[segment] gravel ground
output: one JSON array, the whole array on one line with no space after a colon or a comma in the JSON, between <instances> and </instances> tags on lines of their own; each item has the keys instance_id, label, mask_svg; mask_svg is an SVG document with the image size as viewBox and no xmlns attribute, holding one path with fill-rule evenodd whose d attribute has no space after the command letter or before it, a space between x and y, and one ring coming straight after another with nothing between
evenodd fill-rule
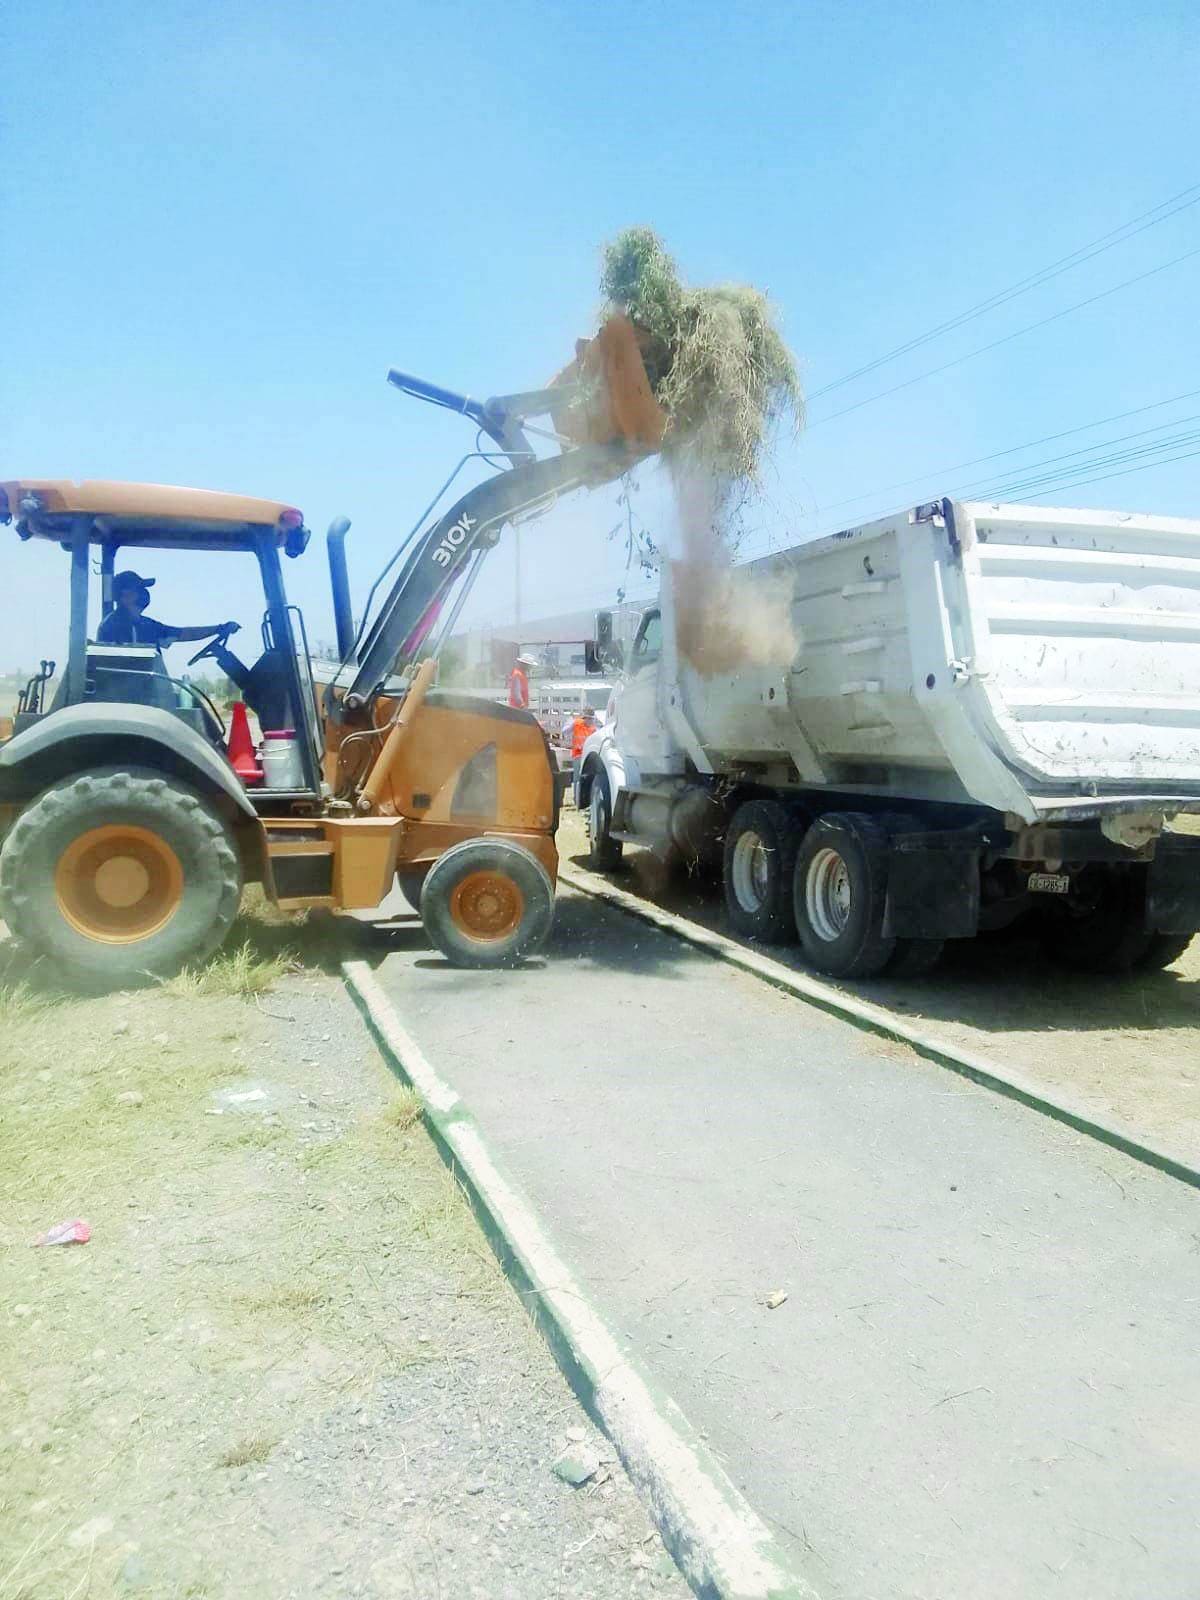
<instances>
[{"instance_id":1,"label":"gravel ground","mask_svg":"<svg viewBox=\"0 0 1200 1600\"><path fill-rule=\"evenodd\" d=\"M256 1000L160 991L52 1004L1 988L0 1189L6 1294L0 1317L0 1410L4 1415L0 1499L0 1595L6 1600L138 1594L159 1597L476 1597L480 1600L589 1600L688 1593L606 1442L591 1426L492 1260L473 1219L335 977L305 971ZM75 1215L91 1222L91 1242L66 1248L29 1249L39 1230ZM574 1489L553 1472L562 1450L592 1452L590 1479Z\"/></svg>"},{"instance_id":2,"label":"gravel ground","mask_svg":"<svg viewBox=\"0 0 1200 1600\"><path fill-rule=\"evenodd\" d=\"M922 979L832 984L895 1010L947 1041L1023 1071L1052 1090L1067 1091L1100 1116L1117 1120L1195 1163L1200 1163L1200 1056L1196 1043L1200 1017L1200 939L1166 972L1133 975L1125 979L1076 975L1048 966L1039 946L1030 938L952 941L939 967ZM728 934L719 885L666 872L650 851L627 847L624 868L612 881L709 927ZM582 813L567 808L557 840L563 861L585 866L586 830ZM809 971L795 946L772 947L770 955L800 970Z\"/></svg>"}]
</instances>

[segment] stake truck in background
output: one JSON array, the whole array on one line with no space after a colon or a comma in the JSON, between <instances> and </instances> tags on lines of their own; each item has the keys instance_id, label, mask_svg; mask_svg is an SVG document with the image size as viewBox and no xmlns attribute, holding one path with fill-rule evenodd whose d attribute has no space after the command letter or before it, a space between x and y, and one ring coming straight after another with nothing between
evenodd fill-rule
<instances>
[{"instance_id":1,"label":"stake truck in background","mask_svg":"<svg viewBox=\"0 0 1200 1600\"><path fill-rule=\"evenodd\" d=\"M677 624L678 580L665 567L659 603L644 614L608 724L588 741L576 780L576 802L589 813L592 865L613 869L626 842L720 859L729 918L739 933L772 942L796 936L820 971L844 977L925 971L948 939L968 938L1036 911L1053 955L1070 967L1107 972L1168 965L1200 927L1200 840L1167 826L1180 813L1200 813L1200 522L1154 516L939 500L739 568L756 585L783 584L797 647L780 665L703 674L683 658Z\"/></svg>"}]
</instances>

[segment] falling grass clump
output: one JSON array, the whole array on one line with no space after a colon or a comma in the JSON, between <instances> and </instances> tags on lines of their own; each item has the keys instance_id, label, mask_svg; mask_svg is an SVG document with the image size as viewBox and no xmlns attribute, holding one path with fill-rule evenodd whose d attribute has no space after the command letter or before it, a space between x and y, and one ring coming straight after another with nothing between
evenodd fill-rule
<instances>
[{"instance_id":1,"label":"falling grass clump","mask_svg":"<svg viewBox=\"0 0 1200 1600\"><path fill-rule=\"evenodd\" d=\"M765 293L738 283L696 289L686 284L657 234L647 226L623 230L605 249L601 282L606 314L623 311L644 334L643 354L652 389L669 420L662 453L672 468L698 470L714 483L721 499L758 482L763 450L773 424L791 414L798 427L803 417L803 398L796 363L777 327L774 308Z\"/></svg>"}]
</instances>

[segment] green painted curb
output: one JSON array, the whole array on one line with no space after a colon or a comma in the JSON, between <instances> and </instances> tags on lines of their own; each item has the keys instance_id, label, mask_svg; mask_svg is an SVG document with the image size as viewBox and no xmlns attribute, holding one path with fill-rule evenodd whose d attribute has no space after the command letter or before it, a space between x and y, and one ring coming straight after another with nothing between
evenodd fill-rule
<instances>
[{"instance_id":1,"label":"green painted curb","mask_svg":"<svg viewBox=\"0 0 1200 1600\"><path fill-rule=\"evenodd\" d=\"M512 1283L578 1399L611 1442L647 1506L666 1547L700 1600L818 1600L818 1595L754 1513L671 1400L621 1351L617 1362L650 1397L651 1409L643 1415L612 1392L614 1369L603 1371L584 1347L581 1323L594 1322L617 1352L618 1342L573 1284L568 1293L576 1314L568 1314L519 1239L523 1212L541 1230L536 1214L496 1164L474 1119L460 1097L441 1082L415 1046L407 1051L389 1032L385 996L373 997L374 977L364 962L348 961L341 967L345 983L387 1065L421 1099L424 1122L445 1165L463 1190L503 1271ZM691 1508L673 1483L669 1457L674 1440L702 1474L700 1505Z\"/></svg>"}]
</instances>

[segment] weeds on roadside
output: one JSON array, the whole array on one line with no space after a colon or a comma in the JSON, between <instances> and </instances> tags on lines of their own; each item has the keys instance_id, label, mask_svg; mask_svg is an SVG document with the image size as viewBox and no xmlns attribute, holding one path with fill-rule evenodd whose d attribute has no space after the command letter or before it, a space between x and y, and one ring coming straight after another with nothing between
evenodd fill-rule
<instances>
[{"instance_id":1,"label":"weeds on roadside","mask_svg":"<svg viewBox=\"0 0 1200 1600\"><path fill-rule=\"evenodd\" d=\"M218 1457L216 1464L219 1468L228 1469L266 1463L279 1441L274 1435L260 1434L243 1440Z\"/></svg>"},{"instance_id":2,"label":"weeds on roadside","mask_svg":"<svg viewBox=\"0 0 1200 1600\"><path fill-rule=\"evenodd\" d=\"M245 1311L253 1313L301 1313L315 1310L329 1303L331 1296L328 1290L312 1283L278 1284L265 1292L240 1296L239 1302Z\"/></svg>"},{"instance_id":3,"label":"weeds on roadside","mask_svg":"<svg viewBox=\"0 0 1200 1600\"><path fill-rule=\"evenodd\" d=\"M422 1113L422 1102L416 1091L408 1087L402 1087L379 1115L379 1119L385 1126L401 1131L405 1131L413 1127L420 1121Z\"/></svg>"},{"instance_id":4,"label":"weeds on roadside","mask_svg":"<svg viewBox=\"0 0 1200 1600\"><path fill-rule=\"evenodd\" d=\"M0 1025L27 1021L59 1003L60 997L43 990L36 989L23 980L12 984L0 984Z\"/></svg>"},{"instance_id":5,"label":"weeds on roadside","mask_svg":"<svg viewBox=\"0 0 1200 1600\"><path fill-rule=\"evenodd\" d=\"M282 977L300 965L293 951L286 950L274 955L261 956L248 939L239 946L219 951L200 968L186 968L163 985L166 992L178 998L193 998L203 996L231 996L249 999L267 992Z\"/></svg>"}]
</instances>

